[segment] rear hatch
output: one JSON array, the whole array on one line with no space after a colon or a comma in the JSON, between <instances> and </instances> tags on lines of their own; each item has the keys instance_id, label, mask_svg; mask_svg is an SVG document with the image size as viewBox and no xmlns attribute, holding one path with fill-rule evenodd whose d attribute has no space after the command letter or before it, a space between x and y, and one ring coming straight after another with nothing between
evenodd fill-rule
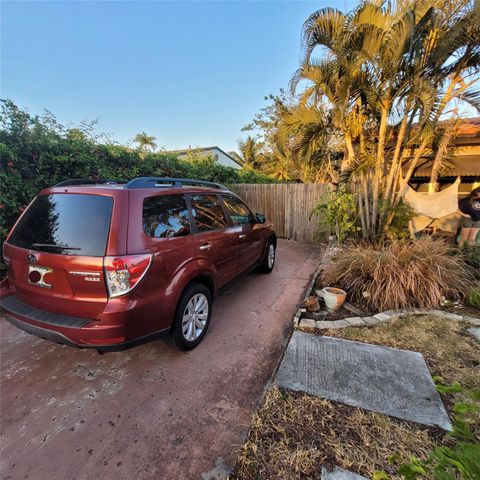
<instances>
[{"instance_id":1,"label":"rear hatch","mask_svg":"<svg viewBox=\"0 0 480 480\"><path fill-rule=\"evenodd\" d=\"M37 196L16 225L4 246L4 257L9 264L8 279L16 297L28 305L51 312L67 315L92 319L102 312L108 299L103 272L103 258L106 254L114 201L113 196L79 193L51 193Z\"/></svg>"}]
</instances>

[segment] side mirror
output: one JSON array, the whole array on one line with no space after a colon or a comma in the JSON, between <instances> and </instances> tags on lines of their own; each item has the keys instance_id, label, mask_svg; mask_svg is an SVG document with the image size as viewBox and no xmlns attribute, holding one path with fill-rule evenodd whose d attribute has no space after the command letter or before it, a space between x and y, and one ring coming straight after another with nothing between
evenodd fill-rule
<instances>
[{"instance_id":1,"label":"side mirror","mask_svg":"<svg viewBox=\"0 0 480 480\"><path fill-rule=\"evenodd\" d=\"M256 223L262 224L265 223L266 219L265 215L261 213L256 213L255 215Z\"/></svg>"}]
</instances>

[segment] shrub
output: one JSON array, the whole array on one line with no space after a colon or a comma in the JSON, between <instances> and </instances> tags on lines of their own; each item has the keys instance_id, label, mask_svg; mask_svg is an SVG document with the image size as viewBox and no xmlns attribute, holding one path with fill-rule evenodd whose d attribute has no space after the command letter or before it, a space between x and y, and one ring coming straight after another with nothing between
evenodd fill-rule
<instances>
[{"instance_id":1,"label":"shrub","mask_svg":"<svg viewBox=\"0 0 480 480\"><path fill-rule=\"evenodd\" d=\"M474 274L476 278L480 279L480 246L477 245L473 246L465 244L459 251L459 252L463 257L466 263L472 267Z\"/></svg>"},{"instance_id":2,"label":"shrub","mask_svg":"<svg viewBox=\"0 0 480 480\"><path fill-rule=\"evenodd\" d=\"M441 241L425 238L415 242L407 241L395 241L381 248L373 245L361 244L346 246L339 251L333 259L333 263L326 268L322 275L322 281L326 284L343 288L355 298L363 298L368 307L374 311L417 307L430 308L439 307L442 297L462 297L473 285L473 277L470 266L459 256L451 256L450 247Z\"/></svg>"},{"instance_id":3,"label":"shrub","mask_svg":"<svg viewBox=\"0 0 480 480\"><path fill-rule=\"evenodd\" d=\"M415 212L408 204L401 202L396 206L394 207L390 205L386 208L386 217L390 219L390 221L385 227L385 235L390 241L407 239L410 236L409 223L415 216Z\"/></svg>"},{"instance_id":4,"label":"shrub","mask_svg":"<svg viewBox=\"0 0 480 480\"><path fill-rule=\"evenodd\" d=\"M473 307L480 309L480 284L477 284L477 285L469 289L466 295L465 299L465 303Z\"/></svg>"},{"instance_id":5,"label":"shrub","mask_svg":"<svg viewBox=\"0 0 480 480\"><path fill-rule=\"evenodd\" d=\"M343 185L336 191L330 191L323 197L323 202L317 205L311 213L310 218L314 215L317 215L320 226L322 230L329 230L331 227L336 236L337 242L342 243L348 238L354 237L360 229L357 222L356 203L355 194L347 191Z\"/></svg>"}]
</instances>

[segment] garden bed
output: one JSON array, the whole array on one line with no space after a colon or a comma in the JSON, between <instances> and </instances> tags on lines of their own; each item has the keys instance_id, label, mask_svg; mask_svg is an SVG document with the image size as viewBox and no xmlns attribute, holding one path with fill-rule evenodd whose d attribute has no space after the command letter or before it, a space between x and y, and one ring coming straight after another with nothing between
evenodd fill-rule
<instances>
[{"instance_id":1,"label":"garden bed","mask_svg":"<svg viewBox=\"0 0 480 480\"><path fill-rule=\"evenodd\" d=\"M304 308L303 304L299 307L294 317L294 328L307 331L314 333L321 333L325 330L352 327L368 327L396 319L400 317L419 315L431 315L445 318L450 320L463 321L467 322L475 326L480 326L480 310L474 307L461 305L452 307L446 307L442 309L423 309L419 308L392 310L373 314L364 311L368 308L363 304L347 299L346 305L337 311L333 312L327 312L326 308L321 298L320 303L321 307L319 312L309 312ZM319 269L314 274L305 294L304 300L311 296L315 295L316 290L323 288L321 282L321 272L325 265L321 265ZM366 314L361 316L360 311Z\"/></svg>"},{"instance_id":2,"label":"garden bed","mask_svg":"<svg viewBox=\"0 0 480 480\"><path fill-rule=\"evenodd\" d=\"M294 317L294 328L310 331L337 328L344 328L354 326L371 326L403 316L410 315L423 315L428 314L440 316L456 320L465 320L477 325L480 317L480 309L467 305L462 304L430 308L411 308L372 312L367 302L360 294L353 295L347 295L347 300L343 307L336 311L328 311L321 297L320 300L320 310L316 312L307 311L303 302L299 307ZM327 285L322 280L323 270L332 264L332 258L339 252L338 248L328 247L324 254L322 263L315 273L305 293L304 301L309 297L314 296L326 286L339 287L335 283ZM430 243L426 241L427 248L431 248Z\"/></svg>"},{"instance_id":3,"label":"garden bed","mask_svg":"<svg viewBox=\"0 0 480 480\"><path fill-rule=\"evenodd\" d=\"M442 431L337 403L303 393L293 392L274 387L266 393L263 404L253 417L247 439L240 451L231 479L245 480L282 479L286 480L321 479L321 466L329 467L338 466L371 478L375 471L384 471L392 478L400 478L398 466L412 456L425 460L429 451L438 446L454 447L454 438ZM422 352L432 374L447 385L458 383L465 390L440 394L450 416L454 415L454 405L471 402L466 392L480 388L480 345L468 332L469 324L431 316L408 316L369 328L349 328L327 331L327 335ZM476 442L480 441L480 411L469 413L465 418Z\"/></svg>"}]
</instances>

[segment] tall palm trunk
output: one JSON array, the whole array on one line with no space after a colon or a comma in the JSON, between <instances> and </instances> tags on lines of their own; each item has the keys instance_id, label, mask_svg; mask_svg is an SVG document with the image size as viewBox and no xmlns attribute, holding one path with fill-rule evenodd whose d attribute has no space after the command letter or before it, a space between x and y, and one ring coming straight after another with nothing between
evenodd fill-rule
<instances>
[{"instance_id":1,"label":"tall palm trunk","mask_svg":"<svg viewBox=\"0 0 480 480\"><path fill-rule=\"evenodd\" d=\"M362 230L363 238L369 238L371 233L371 229L370 225L371 223L370 212L370 203L369 190L366 175L368 174L365 172L361 172L359 180L359 188L362 189L364 205L362 207L364 218L364 224L362 224ZM362 131L359 136L359 142L360 156L363 161L366 157L365 136Z\"/></svg>"},{"instance_id":2,"label":"tall palm trunk","mask_svg":"<svg viewBox=\"0 0 480 480\"><path fill-rule=\"evenodd\" d=\"M400 157L401 147L404 142L405 135L407 127L408 115L410 108L410 102L407 102L405 109L405 113L402 119L399 130L393 157L389 172L386 180L385 197L387 200L390 198L390 194L395 176L397 171L397 167L400 162Z\"/></svg>"},{"instance_id":3,"label":"tall palm trunk","mask_svg":"<svg viewBox=\"0 0 480 480\"><path fill-rule=\"evenodd\" d=\"M371 233L371 229L370 206L370 198L367 177L366 173L362 174L362 182L364 195L365 209L366 228L367 232L366 233L366 237L369 237Z\"/></svg>"},{"instance_id":4,"label":"tall palm trunk","mask_svg":"<svg viewBox=\"0 0 480 480\"><path fill-rule=\"evenodd\" d=\"M385 204L390 203L391 190L395 187L395 181L398 168L400 161L400 157L401 147L404 141L408 118L408 114L410 107L410 102L407 101L406 110L401 122L397 138L394 152L386 180L385 189L383 196ZM384 207L380 213L380 217L379 224L383 226L385 219L387 205Z\"/></svg>"},{"instance_id":5,"label":"tall palm trunk","mask_svg":"<svg viewBox=\"0 0 480 480\"><path fill-rule=\"evenodd\" d=\"M365 192L362 192L360 181L357 181L356 184L357 200L358 204L358 208L361 224L362 236L364 239L367 238L367 234L366 217L364 208L364 204Z\"/></svg>"},{"instance_id":6,"label":"tall palm trunk","mask_svg":"<svg viewBox=\"0 0 480 480\"><path fill-rule=\"evenodd\" d=\"M407 185L419 160L423 153L429 141L429 137L425 137L415 153L415 155L411 162L408 170L405 176L401 179L400 183L394 203L394 206L397 206L402 198L405 192L404 192Z\"/></svg>"},{"instance_id":7,"label":"tall palm trunk","mask_svg":"<svg viewBox=\"0 0 480 480\"><path fill-rule=\"evenodd\" d=\"M390 198L388 200L391 205L395 204L395 199L397 191L397 187L400 185L402 178L402 159L406 158L408 154L408 150L411 150L411 156L414 155L414 149L410 146L407 145L408 141L411 137L412 128L413 124L418 112L418 105L412 109L409 115L409 118L404 139L404 143L403 147L399 156L397 167L395 172L390 194Z\"/></svg>"},{"instance_id":8,"label":"tall palm trunk","mask_svg":"<svg viewBox=\"0 0 480 480\"><path fill-rule=\"evenodd\" d=\"M352 137L350 133L346 131L344 134L346 148L347 150L347 154L344 158L341 165L341 171L344 171L349 167L355 156L353 145Z\"/></svg>"},{"instance_id":9,"label":"tall palm trunk","mask_svg":"<svg viewBox=\"0 0 480 480\"><path fill-rule=\"evenodd\" d=\"M380 189L380 185L382 177L383 162L385 161L384 157L386 134L387 127L388 111L386 107L382 106L377 149L377 155L375 167L372 196L372 214L371 219L372 233L377 233L379 226L378 217L378 210Z\"/></svg>"},{"instance_id":10,"label":"tall palm trunk","mask_svg":"<svg viewBox=\"0 0 480 480\"><path fill-rule=\"evenodd\" d=\"M456 121L454 120L452 125L449 125L444 131L441 139L433 162L432 167L429 185L429 193L433 193L436 189L435 190L435 185L437 184L439 172L445 155L447 151L447 148L451 140L454 135L455 129L455 125Z\"/></svg>"},{"instance_id":11,"label":"tall palm trunk","mask_svg":"<svg viewBox=\"0 0 480 480\"><path fill-rule=\"evenodd\" d=\"M427 135L423 140L415 154L415 155L405 176L400 182L400 185L394 203L393 201L394 206L399 204L405 192L406 187L420 158L431 139ZM447 89L436 110L435 116L432 123L436 126L445 108L452 98L456 95L454 91L456 85L460 82L460 78L458 76L454 76L451 81ZM461 87L465 90L465 85Z\"/></svg>"}]
</instances>

